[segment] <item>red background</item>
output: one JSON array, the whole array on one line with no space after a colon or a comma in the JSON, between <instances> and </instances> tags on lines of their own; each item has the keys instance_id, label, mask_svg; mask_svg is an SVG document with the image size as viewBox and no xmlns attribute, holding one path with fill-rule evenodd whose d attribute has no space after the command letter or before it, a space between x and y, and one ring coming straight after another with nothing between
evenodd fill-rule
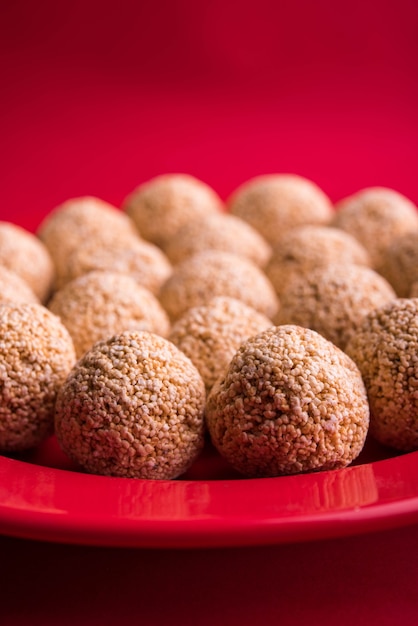
<instances>
[{"instance_id":1,"label":"red background","mask_svg":"<svg viewBox=\"0 0 418 626\"><path fill-rule=\"evenodd\" d=\"M364 186L379 184L396 188L418 202L417 161L418 133L418 5L415 0L348 1L270 0L197 2L193 0L118 1L98 0L65 2L16 0L1 6L1 126L2 218L14 215L30 228L36 226L40 216L68 197L91 193L118 204L134 186L153 175L168 171L187 171L209 182L225 197L239 184L255 174L278 171L296 172L314 179L336 200Z\"/></svg>"},{"instance_id":2,"label":"red background","mask_svg":"<svg viewBox=\"0 0 418 626\"><path fill-rule=\"evenodd\" d=\"M200 2L195 0L35 2L16 0L0 4L0 159L1 185L0 219L11 219L33 229L47 212L68 197L92 193L118 205L134 185L165 171L187 171L212 184L223 197L252 175L276 171L296 172L314 179L335 200L362 187L377 184L394 187L418 203L418 3L414 0L353 0L349 2L295 0L221 1ZM68 547L1 538L0 616L7 626L67 624L224 624L417 624L418 526L405 529L354 538L268 548L178 552Z\"/></svg>"}]
</instances>

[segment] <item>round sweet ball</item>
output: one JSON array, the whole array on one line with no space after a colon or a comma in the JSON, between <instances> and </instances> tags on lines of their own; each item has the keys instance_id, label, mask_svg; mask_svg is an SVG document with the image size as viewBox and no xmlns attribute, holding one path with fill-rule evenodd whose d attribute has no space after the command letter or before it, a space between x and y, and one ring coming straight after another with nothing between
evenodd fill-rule
<instances>
[{"instance_id":1,"label":"round sweet ball","mask_svg":"<svg viewBox=\"0 0 418 626\"><path fill-rule=\"evenodd\" d=\"M42 302L46 301L51 291L54 278L54 268L52 260L45 246L39 241L35 235L16 225L11 223L2 221L0 224L0 265L13 272L26 282L37 297Z\"/></svg>"},{"instance_id":2,"label":"round sweet ball","mask_svg":"<svg viewBox=\"0 0 418 626\"><path fill-rule=\"evenodd\" d=\"M160 288L172 273L172 266L163 252L156 246L144 240L133 238L122 237L113 241L111 245L104 246L101 242L94 240L87 241L82 247L76 249L69 255L65 267L59 276L57 283L57 288L61 288L69 282L92 271L110 271L131 276L141 285L157 295Z\"/></svg>"},{"instance_id":3,"label":"round sweet ball","mask_svg":"<svg viewBox=\"0 0 418 626\"><path fill-rule=\"evenodd\" d=\"M364 189L342 200L336 204L336 211L332 222L333 226L340 228L357 238L362 245L368 249L373 268L379 268L387 248L395 238L407 232L418 230L418 211L416 206L407 198L394 190L382 187L373 187Z\"/></svg>"},{"instance_id":4,"label":"round sweet ball","mask_svg":"<svg viewBox=\"0 0 418 626\"><path fill-rule=\"evenodd\" d=\"M418 298L405 299L401 298L372 312L364 319L363 323L346 347L346 351L357 364L362 374L367 390L371 413L370 432L374 438L383 444L404 451L418 450Z\"/></svg>"},{"instance_id":5,"label":"round sweet ball","mask_svg":"<svg viewBox=\"0 0 418 626\"><path fill-rule=\"evenodd\" d=\"M272 322L264 315L240 301L226 297L216 297L206 305L189 309L173 326L169 339L190 358L200 373L205 383L207 392L211 389L217 378L224 372L239 346L250 337L272 326Z\"/></svg>"},{"instance_id":6,"label":"round sweet ball","mask_svg":"<svg viewBox=\"0 0 418 626\"><path fill-rule=\"evenodd\" d=\"M277 243L285 231L303 224L324 224L330 221L333 210L331 202L324 192L313 182L303 177L291 174L271 174L256 177L246 182L235 191L227 202L230 212L246 221L254 228L273 246Z\"/></svg>"},{"instance_id":7,"label":"round sweet ball","mask_svg":"<svg viewBox=\"0 0 418 626\"><path fill-rule=\"evenodd\" d=\"M264 267L271 256L271 247L261 235L246 222L235 216L224 213L209 213L192 220L185 224L168 244L165 249L166 254L173 264L177 264L187 258L205 250L217 250L224 251L248 258L258 266Z\"/></svg>"},{"instance_id":8,"label":"round sweet ball","mask_svg":"<svg viewBox=\"0 0 418 626\"><path fill-rule=\"evenodd\" d=\"M57 393L75 362L75 354L72 340L68 332L57 317L40 304L8 304L0 304L0 450L9 452L26 450L38 445L53 431L54 407Z\"/></svg>"},{"instance_id":9,"label":"round sweet ball","mask_svg":"<svg viewBox=\"0 0 418 626\"><path fill-rule=\"evenodd\" d=\"M411 295L412 285L418 281L418 230L406 233L395 239L387 248L378 269L379 273L386 278L396 292L399 297L407 297Z\"/></svg>"},{"instance_id":10,"label":"round sweet ball","mask_svg":"<svg viewBox=\"0 0 418 626\"><path fill-rule=\"evenodd\" d=\"M286 286L281 295L281 307L273 321L277 324L295 324L317 331L340 348L344 349L351 336L356 330L362 320L369 312L394 300L397 296L388 282L375 271L367 267L352 265L336 265L329 267L318 267L310 272L303 273Z\"/></svg>"},{"instance_id":11,"label":"round sweet ball","mask_svg":"<svg viewBox=\"0 0 418 626\"><path fill-rule=\"evenodd\" d=\"M213 189L203 182L192 176L184 174L165 174L156 177L140 185L125 199L123 206L138 228L141 236L164 249L167 244L184 224L198 216L203 216L208 213L215 213L223 209L222 201Z\"/></svg>"},{"instance_id":12,"label":"round sweet ball","mask_svg":"<svg viewBox=\"0 0 418 626\"><path fill-rule=\"evenodd\" d=\"M277 297L271 284L261 269L245 258L230 253L217 251L206 251L195 255L178 265L174 267L173 274L162 287L160 293L160 301L172 320L178 319L190 308L207 304L213 298L217 296L228 296L241 301L270 318L276 314L279 305Z\"/></svg>"},{"instance_id":13,"label":"round sweet ball","mask_svg":"<svg viewBox=\"0 0 418 626\"><path fill-rule=\"evenodd\" d=\"M39 303L39 298L35 295L33 291L29 286L20 276L0 265L0 302L3 303L9 302L18 303Z\"/></svg>"},{"instance_id":14,"label":"round sweet ball","mask_svg":"<svg viewBox=\"0 0 418 626\"><path fill-rule=\"evenodd\" d=\"M112 205L98 198L91 196L85 196L69 199L57 207L43 220L37 231L37 235L43 242L48 249L56 267L56 271L59 276L65 269L68 257L75 249L82 247L89 241L96 241L98 245L110 245L114 240L130 236L138 236L137 229L131 220L121 211Z\"/></svg>"},{"instance_id":15,"label":"round sweet ball","mask_svg":"<svg viewBox=\"0 0 418 626\"><path fill-rule=\"evenodd\" d=\"M266 330L243 343L234 356L227 371L214 385L207 401L206 418L213 444L237 471L251 477L267 477L311 471L339 469L347 466L356 458L363 448L369 425L369 410L366 391L358 368L349 357L330 342L314 331L292 325L286 325Z\"/></svg>"},{"instance_id":16,"label":"round sweet ball","mask_svg":"<svg viewBox=\"0 0 418 626\"><path fill-rule=\"evenodd\" d=\"M366 249L351 235L339 229L326 226L312 225L305 225L292 229L286 233L274 249L269 262L265 270L267 276L273 285L279 298L287 283L291 282L299 273L309 271L318 266L328 266L336 263L345 264L355 264L367 266L371 263Z\"/></svg>"},{"instance_id":17,"label":"round sweet ball","mask_svg":"<svg viewBox=\"0 0 418 626\"><path fill-rule=\"evenodd\" d=\"M173 479L184 473L201 451L204 440L204 421L205 387L200 375L189 359L169 341L152 333L136 331L127 331L97 344L78 361L61 389L57 400L55 423L57 438L65 452L88 472L121 477L151 479Z\"/></svg>"},{"instance_id":18,"label":"round sweet ball","mask_svg":"<svg viewBox=\"0 0 418 626\"><path fill-rule=\"evenodd\" d=\"M155 296L149 290L139 285L131 276L109 272L94 271L82 276L69 283L54 295L49 304L49 309L60 318L72 337L78 359L98 341L107 339L114 335L126 330L145 330L166 337L170 328L168 316Z\"/></svg>"}]
</instances>

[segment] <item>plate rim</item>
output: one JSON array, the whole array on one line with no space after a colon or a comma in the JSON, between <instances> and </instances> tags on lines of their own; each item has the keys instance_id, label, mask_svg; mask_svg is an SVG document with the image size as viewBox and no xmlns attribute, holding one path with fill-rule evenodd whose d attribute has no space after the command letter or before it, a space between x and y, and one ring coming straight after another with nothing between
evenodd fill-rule
<instances>
[{"instance_id":1,"label":"plate rim","mask_svg":"<svg viewBox=\"0 0 418 626\"><path fill-rule=\"evenodd\" d=\"M101 519L84 517L81 509L75 514L44 506L40 503L31 509L6 503L0 497L0 533L10 536L59 543L98 546L152 548L185 548L238 547L301 542L347 536L395 528L418 522L418 480L416 490L413 494L390 501L378 501L361 505L315 512L265 518L255 516L242 519L230 514L226 516L187 516L162 519L150 516L134 517L104 515ZM39 466L23 461L0 456L0 475L13 481L13 475L32 477L38 472L53 477L64 477L64 481L82 482L86 488L97 481L114 481L113 486L124 485L140 485L153 489L152 485L170 484L175 491L180 484L182 490L197 483L209 485L211 490L228 489L233 493L241 490L242 486L250 483L254 486L278 484L277 480L290 479L297 482L299 475L313 482L317 478L335 475L365 467L390 475L393 469L411 466L418 473L418 452L411 452L404 455L338 470L274 478L196 481L150 481L83 474L65 469ZM11 488L12 483L3 480L3 491Z\"/></svg>"}]
</instances>

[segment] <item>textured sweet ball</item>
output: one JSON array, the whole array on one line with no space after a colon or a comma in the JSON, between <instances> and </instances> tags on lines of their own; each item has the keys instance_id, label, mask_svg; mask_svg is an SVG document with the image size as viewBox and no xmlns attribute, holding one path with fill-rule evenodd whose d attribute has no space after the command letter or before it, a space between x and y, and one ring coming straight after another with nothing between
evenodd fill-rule
<instances>
[{"instance_id":1,"label":"textured sweet ball","mask_svg":"<svg viewBox=\"0 0 418 626\"><path fill-rule=\"evenodd\" d=\"M82 276L69 283L62 289L55 294L49 304L49 308L54 314L58 315L72 337L78 359L98 341L107 339L126 330L144 330L164 336L168 334L170 326L168 317L155 296L148 290L138 284L132 277L116 273L95 271Z\"/></svg>"},{"instance_id":2,"label":"textured sweet ball","mask_svg":"<svg viewBox=\"0 0 418 626\"><path fill-rule=\"evenodd\" d=\"M290 229L303 224L324 224L330 221L333 209L330 200L316 184L305 178L291 174L270 174L256 177L246 182L233 193L227 203L231 213L245 220L254 228L273 246L277 243L284 232Z\"/></svg>"},{"instance_id":3,"label":"textured sweet ball","mask_svg":"<svg viewBox=\"0 0 418 626\"><path fill-rule=\"evenodd\" d=\"M35 235L16 225L8 222L0 222L0 265L13 272L25 281L38 298L43 302L47 299L52 287L54 276L54 268L52 260L45 246L39 241Z\"/></svg>"},{"instance_id":4,"label":"textured sweet ball","mask_svg":"<svg viewBox=\"0 0 418 626\"><path fill-rule=\"evenodd\" d=\"M57 286L61 288L69 282L92 271L109 271L128 275L135 279L138 283L156 295L160 288L172 273L172 266L163 252L156 246L144 240L134 237L123 236L115 240L109 245L103 245L102 241L92 240L85 242L83 246L75 249L68 257L65 267L60 274Z\"/></svg>"},{"instance_id":5,"label":"textured sweet ball","mask_svg":"<svg viewBox=\"0 0 418 626\"><path fill-rule=\"evenodd\" d=\"M66 378L75 361L75 354L71 337L58 318L40 304L0 304L0 450L5 451L20 451L37 446L53 431L54 407L58 390Z\"/></svg>"},{"instance_id":6,"label":"textured sweet ball","mask_svg":"<svg viewBox=\"0 0 418 626\"><path fill-rule=\"evenodd\" d=\"M235 216L224 213L211 213L194 219L183 225L174 238L167 244L165 251L171 262L176 264L195 254L205 250L217 250L224 251L248 258L257 265L261 267L265 266L271 254L271 248L264 238L253 228L247 223Z\"/></svg>"},{"instance_id":7,"label":"textured sweet ball","mask_svg":"<svg viewBox=\"0 0 418 626\"><path fill-rule=\"evenodd\" d=\"M234 468L245 475L253 477L266 477L310 471L343 468L352 462L362 450L369 426L369 410L366 392L359 370L350 358L330 342L314 331L291 325L273 327L246 341L235 354L225 375L216 382L208 398L206 412L207 423L213 443Z\"/></svg>"},{"instance_id":8,"label":"textured sweet ball","mask_svg":"<svg viewBox=\"0 0 418 626\"><path fill-rule=\"evenodd\" d=\"M204 438L204 423L205 387L200 375L189 359L169 341L148 332L127 331L104 342L99 342L78 361L61 390L57 400L55 425L58 439L65 452L74 460L91 473L123 477L153 479L172 479L184 473L200 452Z\"/></svg>"},{"instance_id":9,"label":"textured sweet ball","mask_svg":"<svg viewBox=\"0 0 418 626\"><path fill-rule=\"evenodd\" d=\"M221 211L223 206L219 197L213 189L201 181L189 175L183 174L165 174L154 178L137 187L125 200L123 205L128 215L132 218L143 237L164 249L182 226L190 220L208 213Z\"/></svg>"},{"instance_id":10,"label":"textured sweet ball","mask_svg":"<svg viewBox=\"0 0 418 626\"><path fill-rule=\"evenodd\" d=\"M205 383L207 391L211 389L217 378L224 372L239 346L248 338L272 326L272 321L254 309L235 299L226 297L217 297L210 301L207 305L193 308L187 311L174 325L168 339L190 358L200 373Z\"/></svg>"},{"instance_id":11,"label":"textured sweet ball","mask_svg":"<svg viewBox=\"0 0 418 626\"><path fill-rule=\"evenodd\" d=\"M380 187L373 187L364 189L342 200L336 204L336 211L331 225L342 229L357 238L362 245L368 250L373 268L379 268L387 248L395 238L407 232L418 230L418 213L417 208L411 201L401 194L391 189Z\"/></svg>"},{"instance_id":12,"label":"textured sweet ball","mask_svg":"<svg viewBox=\"0 0 418 626\"><path fill-rule=\"evenodd\" d=\"M367 251L353 236L339 229L326 226L307 225L292 229L285 234L274 249L269 262L265 270L267 276L273 285L279 297L288 282L292 281L297 274L309 271L318 266L324 266L337 263L344 264L355 264L368 266L370 263Z\"/></svg>"},{"instance_id":13,"label":"textured sweet ball","mask_svg":"<svg viewBox=\"0 0 418 626\"><path fill-rule=\"evenodd\" d=\"M190 308L207 304L214 296L225 296L235 298L271 318L275 315L278 309L278 299L271 284L261 270L249 260L230 253L218 251L206 251L189 258L174 268L173 274L161 288L160 301L172 320L178 319Z\"/></svg>"},{"instance_id":14,"label":"textured sweet ball","mask_svg":"<svg viewBox=\"0 0 418 626\"><path fill-rule=\"evenodd\" d=\"M68 200L54 209L43 221L37 230L37 234L48 249L55 265L58 280L65 271L68 257L74 250L82 247L88 242L95 241L97 246L109 246L114 240L132 236L138 237L138 233L134 224L125 214L106 202L96 197L86 196Z\"/></svg>"},{"instance_id":15,"label":"textured sweet ball","mask_svg":"<svg viewBox=\"0 0 418 626\"><path fill-rule=\"evenodd\" d=\"M413 294L411 290L414 283L418 282L418 230L407 233L396 238L387 248L378 269L379 273L384 276L392 286L399 297L407 297Z\"/></svg>"},{"instance_id":16,"label":"textured sweet ball","mask_svg":"<svg viewBox=\"0 0 418 626\"><path fill-rule=\"evenodd\" d=\"M362 374L367 390L371 412L370 433L381 443L400 450L408 451L418 449L418 298L398 299L386 306L380 308L367 316L360 328L347 345L346 351L357 364Z\"/></svg>"},{"instance_id":17,"label":"textured sweet ball","mask_svg":"<svg viewBox=\"0 0 418 626\"><path fill-rule=\"evenodd\" d=\"M20 276L0 265L0 302L3 303L7 302L20 303L39 303L39 300L30 287Z\"/></svg>"},{"instance_id":18,"label":"textured sweet ball","mask_svg":"<svg viewBox=\"0 0 418 626\"><path fill-rule=\"evenodd\" d=\"M344 350L346 344L362 320L369 312L394 300L397 296L388 282L375 271L367 267L352 265L337 265L328 267L318 267L309 272L300 275L287 284L281 294L281 308L273 320L277 324L294 324L315 330L339 347Z\"/></svg>"}]
</instances>

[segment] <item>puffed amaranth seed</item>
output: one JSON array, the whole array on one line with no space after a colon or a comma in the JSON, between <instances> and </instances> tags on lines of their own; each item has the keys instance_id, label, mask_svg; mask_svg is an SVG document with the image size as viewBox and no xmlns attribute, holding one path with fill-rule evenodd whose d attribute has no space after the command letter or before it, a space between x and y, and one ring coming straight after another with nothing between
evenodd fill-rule
<instances>
[{"instance_id":1,"label":"puffed amaranth seed","mask_svg":"<svg viewBox=\"0 0 418 626\"><path fill-rule=\"evenodd\" d=\"M376 269L380 266L387 248L395 238L405 233L418 230L418 214L417 207L406 197L394 190L383 187L372 187L363 189L356 193L343 199L336 204L336 210L332 222L333 226L340 228L354 236L367 249L370 256L372 267Z\"/></svg>"},{"instance_id":2,"label":"puffed amaranth seed","mask_svg":"<svg viewBox=\"0 0 418 626\"><path fill-rule=\"evenodd\" d=\"M209 213L216 213L223 209L222 201L212 188L195 177L185 174L164 174L153 178L137 187L125 200L123 205L126 212L131 218L144 238L164 249L176 234L180 228L190 220Z\"/></svg>"},{"instance_id":3,"label":"puffed amaranth seed","mask_svg":"<svg viewBox=\"0 0 418 626\"><path fill-rule=\"evenodd\" d=\"M190 308L207 304L214 296L225 296L234 298L243 302L271 319L277 312L279 303L273 287L261 269L245 258L226 252L208 250L195 255L175 266L172 275L161 288L160 295L160 301L172 320L178 319Z\"/></svg>"},{"instance_id":4,"label":"puffed amaranth seed","mask_svg":"<svg viewBox=\"0 0 418 626\"><path fill-rule=\"evenodd\" d=\"M287 283L281 294L281 308L273 320L277 324L294 324L316 330L342 350L365 316L371 311L394 300L397 295L386 280L372 269L364 266L336 264L328 267L317 267L311 271L293 277L292 282Z\"/></svg>"},{"instance_id":5,"label":"puffed amaranth seed","mask_svg":"<svg viewBox=\"0 0 418 626\"><path fill-rule=\"evenodd\" d=\"M116 241L140 237L133 222L122 212L112 205L99 198L91 196L84 196L70 199L61 204L45 217L37 231L38 236L47 248L54 262L56 277L56 288L60 288L69 279L65 279L68 259L74 250L83 248L86 244L91 245L94 241L95 247L109 247Z\"/></svg>"},{"instance_id":6,"label":"puffed amaranth seed","mask_svg":"<svg viewBox=\"0 0 418 626\"><path fill-rule=\"evenodd\" d=\"M50 294L54 279L54 265L47 249L43 244L36 236L17 225L7 222L0 222L0 265L13 272L26 282L40 301L45 302Z\"/></svg>"},{"instance_id":7,"label":"puffed amaranth seed","mask_svg":"<svg viewBox=\"0 0 418 626\"><path fill-rule=\"evenodd\" d=\"M270 174L256 177L243 184L232 194L227 203L230 212L244 220L261 233L264 238L273 246L278 242L285 231L303 224L326 224L331 220L333 210L331 202L324 192L313 182L303 177L291 174Z\"/></svg>"},{"instance_id":8,"label":"puffed amaranth seed","mask_svg":"<svg viewBox=\"0 0 418 626\"><path fill-rule=\"evenodd\" d=\"M399 297L405 297L414 296L411 292L413 284L418 281L418 230L416 230L397 237L387 248L378 269L379 273L391 284Z\"/></svg>"},{"instance_id":9,"label":"puffed amaranth seed","mask_svg":"<svg viewBox=\"0 0 418 626\"><path fill-rule=\"evenodd\" d=\"M1 304L0 309L0 450L5 451L22 451L36 446L53 432L54 408L57 393L75 362L75 354L72 339L58 318L40 304Z\"/></svg>"},{"instance_id":10,"label":"puffed amaranth seed","mask_svg":"<svg viewBox=\"0 0 418 626\"><path fill-rule=\"evenodd\" d=\"M99 342L78 361L62 388L57 400L55 421L58 440L66 453L89 472L122 477L152 479L172 479L184 473L202 449L204 438L204 421L205 387L200 375L189 359L169 341L148 332L127 331L104 342Z\"/></svg>"},{"instance_id":11,"label":"puffed amaranth seed","mask_svg":"<svg viewBox=\"0 0 418 626\"><path fill-rule=\"evenodd\" d=\"M72 337L78 359L98 341L107 339L126 330L145 330L163 336L168 334L170 326L168 317L156 297L148 290L137 283L132 277L116 273L95 271L82 276L72 281L55 294L49 304L49 309L55 314L59 316Z\"/></svg>"},{"instance_id":12,"label":"puffed amaranth seed","mask_svg":"<svg viewBox=\"0 0 418 626\"><path fill-rule=\"evenodd\" d=\"M401 298L369 314L347 346L346 351L357 364L362 374L368 394L371 412L370 434L381 443L399 450L409 451L418 449L418 298L405 299Z\"/></svg>"},{"instance_id":13,"label":"puffed amaranth seed","mask_svg":"<svg viewBox=\"0 0 418 626\"><path fill-rule=\"evenodd\" d=\"M37 297L29 286L20 276L0 265L0 302L4 303L8 302L21 303L40 303Z\"/></svg>"},{"instance_id":14,"label":"puffed amaranth seed","mask_svg":"<svg viewBox=\"0 0 418 626\"><path fill-rule=\"evenodd\" d=\"M279 297L286 285L303 272L309 272L314 268L320 266L328 266L336 264L353 264L369 266L370 260L367 251L354 237L340 229L316 225L305 225L292 229L284 234L274 249L269 262L265 270L267 276L273 285Z\"/></svg>"},{"instance_id":15,"label":"puffed amaranth seed","mask_svg":"<svg viewBox=\"0 0 418 626\"><path fill-rule=\"evenodd\" d=\"M208 398L206 410L207 425L214 445L236 470L249 477L267 477L311 471L339 469L345 467L355 459L363 448L369 425L369 410L366 391L358 368L348 356L316 332L293 325L273 327L246 341L235 354L225 375L216 382Z\"/></svg>"},{"instance_id":16,"label":"puffed amaranth seed","mask_svg":"<svg viewBox=\"0 0 418 626\"><path fill-rule=\"evenodd\" d=\"M163 252L156 246L138 237L125 236L118 239L114 239L110 245L104 245L102 241L91 240L85 243L82 247L74 249L67 259L65 269L60 274L57 286L62 287L74 279L93 271L109 271L131 276L142 286L157 294L162 284L168 279L172 272L172 266Z\"/></svg>"},{"instance_id":17,"label":"puffed amaranth seed","mask_svg":"<svg viewBox=\"0 0 418 626\"><path fill-rule=\"evenodd\" d=\"M200 373L205 383L208 392L217 379L227 367L239 346L248 338L272 326L272 322L264 315L240 301L226 297L216 297L206 305L189 309L174 325L168 338L190 358Z\"/></svg>"},{"instance_id":18,"label":"puffed amaranth seed","mask_svg":"<svg viewBox=\"0 0 418 626\"><path fill-rule=\"evenodd\" d=\"M183 226L166 246L165 253L173 264L177 264L191 256L205 250L216 250L229 252L247 258L260 267L264 267L271 256L271 248L264 238L246 222L235 216L220 212L218 213L210 213L191 220Z\"/></svg>"}]
</instances>

